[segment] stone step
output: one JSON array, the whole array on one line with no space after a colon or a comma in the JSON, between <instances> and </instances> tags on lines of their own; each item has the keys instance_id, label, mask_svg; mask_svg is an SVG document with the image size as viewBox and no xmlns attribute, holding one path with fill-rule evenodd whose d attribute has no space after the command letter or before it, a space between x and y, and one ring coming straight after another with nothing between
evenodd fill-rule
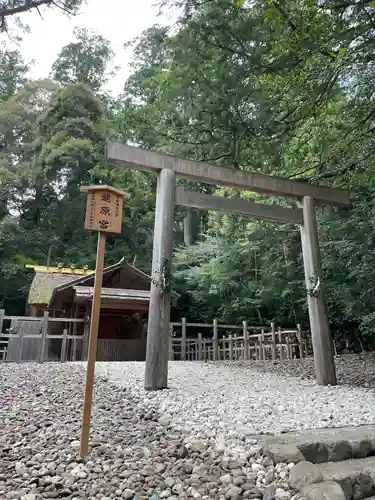
<instances>
[{"instance_id":1,"label":"stone step","mask_svg":"<svg viewBox=\"0 0 375 500\"><path fill-rule=\"evenodd\" d=\"M371 455L375 455L375 425L364 425L366 426L323 429L319 429L311 431L301 431L283 434L278 436L264 436L259 439L265 455L272 457L275 462L297 463L304 460L314 463L333 462L347 460L353 458L364 458Z\"/></svg>"},{"instance_id":2,"label":"stone step","mask_svg":"<svg viewBox=\"0 0 375 500\"><path fill-rule=\"evenodd\" d=\"M349 500L374 499L375 491L375 457L368 457L361 459L351 459L340 462L332 462L316 464L305 461L299 463L291 469L289 478L290 486L295 489L299 490L302 498L308 500L317 500L321 499L334 500Z\"/></svg>"}]
</instances>

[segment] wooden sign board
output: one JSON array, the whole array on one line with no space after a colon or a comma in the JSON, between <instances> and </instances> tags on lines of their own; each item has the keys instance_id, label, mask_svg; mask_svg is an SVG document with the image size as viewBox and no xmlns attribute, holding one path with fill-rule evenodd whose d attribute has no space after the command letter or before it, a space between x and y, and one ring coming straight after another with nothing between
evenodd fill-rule
<instances>
[{"instance_id":1,"label":"wooden sign board","mask_svg":"<svg viewBox=\"0 0 375 500\"><path fill-rule=\"evenodd\" d=\"M103 185L82 187L80 192L88 192L85 222L85 229L95 231L110 233L121 233L122 225L123 202L124 198L128 198L127 193L112 187Z\"/></svg>"},{"instance_id":2,"label":"wooden sign board","mask_svg":"<svg viewBox=\"0 0 375 500\"><path fill-rule=\"evenodd\" d=\"M80 446L80 454L82 458L87 457L89 446L90 425L92 406L95 365L96 359L98 330L100 313L101 301L102 279L103 275L106 233L120 233L122 228L122 217L123 201L124 197L128 197L127 193L115 188L104 185L81 187L80 192L88 192L85 223L85 229L98 231L98 243L95 272L94 291L92 302L92 307L87 364L86 382L84 400Z\"/></svg>"}]
</instances>

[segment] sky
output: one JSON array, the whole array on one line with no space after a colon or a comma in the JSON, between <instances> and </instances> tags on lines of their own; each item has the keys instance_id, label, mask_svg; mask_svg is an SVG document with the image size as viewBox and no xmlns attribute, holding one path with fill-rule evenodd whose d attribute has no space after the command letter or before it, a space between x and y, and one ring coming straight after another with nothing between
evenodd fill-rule
<instances>
[{"instance_id":1,"label":"sky","mask_svg":"<svg viewBox=\"0 0 375 500\"><path fill-rule=\"evenodd\" d=\"M41 10L42 19L36 10L21 15L21 22L30 26L31 32L23 35L23 40L19 47L26 61L34 60L35 62L29 76L35 79L48 77L53 63L62 47L75 40L72 32L75 27L89 28L99 32L110 41L116 56L114 64L121 68L107 86L112 93L117 94L122 91L124 82L130 73L129 65L132 55L131 49L125 50L123 46L125 42L132 40L154 24L170 24L177 18L177 13L173 12L158 17L159 9L154 4L156 0L85 0L78 15L69 18L56 8Z\"/></svg>"}]
</instances>

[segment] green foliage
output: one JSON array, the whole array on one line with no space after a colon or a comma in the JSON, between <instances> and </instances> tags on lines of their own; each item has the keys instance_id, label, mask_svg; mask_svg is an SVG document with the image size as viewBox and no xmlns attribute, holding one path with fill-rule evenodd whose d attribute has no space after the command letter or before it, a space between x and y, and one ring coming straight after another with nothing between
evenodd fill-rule
<instances>
[{"instance_id":1,"label":"green foliage","mask_svg":"<svg viewBox=\"0 0 375 500\"><path fill-rule=\"evenodd\" d=\"M112 51L106 39L87 30L76 31L76 40L63 48L53 67L53 81L25 82L26 66L17 52L0 51L0 301L24 296L28 283L22 268L27 259L44 264L51 246L53 262L94 265L95 237L82 229L85 199L78 190L83 183L107 183L127 190L132 197L125 203L122 235L108 238L107 263L113 263L123 256L145 270L150 271L156 181L153 175L107 167L103 154L105 137L184 157L349 189L353 195L351 208L317 207L323 266L320 282L328 301L331 322L339 346L354 349L374 346L375 218L374 214L375 182L374 32L375 10L373 3L347 0L236 1L232 0L162 0L161 8L180 7L182 17L173 29L153 25L131 44L134 52L133 71L118 99L104 94L102 88L110 75ZM282 325L308 324L299 228L213 212L188 214L180 210L176 214L172 287L182 295L179 313L196 320L212 320L213 316L236 323L243 319L262 325L276 318ZM295 202L188 182L179 182L196 191L292 207ZM188 229L196 244L182 246Z\"/></svg>"},{"instance_id":2,"label":"green foliage","mask_svg":"<svg viewBox=\"0 0 375 500\"><path fill-rule=\"evenodd\" d=\"M353 207L345 214L339 209L318 210L324 270L323 286L329 303L331 320L337 336L345 338L351 346L372 345L374 323L372 289L374 262L370 241L372 233L373 163L374 154L372 97L374 93L373 62L373 34L374 10L368 3L327 1L318 3L305 0L287 2L235 2L228 0L162 2L162 7L176 5L183 10L180 22L173 33L157 26L147 31L136 41L134 73L125 85L125 106L135 117L133 140L147 147L181 156L211 161L243 169L253 170L348 188L353 192ZM197 319L217 317L236 320L246 319L260 323L275 317L285 324L308 323L300 243L298 229L230 216L210 213L202 228L204 239L192 247L178 249L175 259L174 286L184 295L185 313ZM240 193L225 188L217 194L237 197ZM207 185L193 188L206 191Z\"/></svg>"},{"instance_id":3,"label":"green foliage","mask_svg":"<svg viewBox=\"0 0 375 500\"><path fill-rule=\"evenodd\" d=\"M100 34L96 34L86 29L81 29L77 28L73 31L77 41L71 43L63 48L60 53L52 68L53 78L57 81L64 85L79 83L86 85L94 91L98 91L111 75L108 71L108 66L113 56L113 52L107 40L103 38Z\"/></svg>"}]
</instances>

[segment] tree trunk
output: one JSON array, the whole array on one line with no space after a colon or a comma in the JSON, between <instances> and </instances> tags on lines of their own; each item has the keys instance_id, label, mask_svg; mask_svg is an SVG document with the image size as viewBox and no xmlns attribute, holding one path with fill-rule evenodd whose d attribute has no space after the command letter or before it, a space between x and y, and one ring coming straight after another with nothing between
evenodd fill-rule
<instances>
[{"instance_id":1,"label":"tree trunk","mask_svg":"<svg viewBox=\"0 0 375 500\"><path fill-rule=\"evenodd\" d=\"M191 210L188 210L185 216L184 221L184 242L186 246L190 246L193 245L194 241L193 232L193 214Z\"/></svg>"}]
</instances>

